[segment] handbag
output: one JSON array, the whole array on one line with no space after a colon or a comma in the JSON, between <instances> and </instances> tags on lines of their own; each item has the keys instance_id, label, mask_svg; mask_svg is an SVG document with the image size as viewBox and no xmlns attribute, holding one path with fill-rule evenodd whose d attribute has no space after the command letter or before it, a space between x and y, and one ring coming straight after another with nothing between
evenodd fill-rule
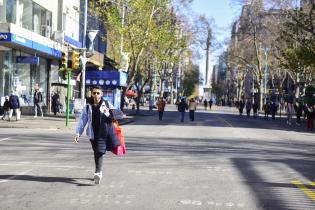
<instances>
[{"instance_id":1,"label":"handbag","mask_svg":"<svg viewBox=\"0 0 315 210\"><path fill-rule=\"evenodd\" d=\"M118 123L116 120L114 123L114 127L118 138L120 142L120 145L112 149L111 152L118 156L124 156L126 153L126 148L124 138L122 132L122 128L120 128Z\"/></svg>"},{"instance_id":2,"label":"handbag","mask_svg":"<svg viewBox=\"0 0 315 210\"><path fill-rule=\"evenodd\" d=\"M121 110L117 109L111 109L109 110L112 120L119 120L123 119L123 112ZM108 108L109 108L109 104L107 100L105 100L105 103Z\"/></svg>"}]
</instances>

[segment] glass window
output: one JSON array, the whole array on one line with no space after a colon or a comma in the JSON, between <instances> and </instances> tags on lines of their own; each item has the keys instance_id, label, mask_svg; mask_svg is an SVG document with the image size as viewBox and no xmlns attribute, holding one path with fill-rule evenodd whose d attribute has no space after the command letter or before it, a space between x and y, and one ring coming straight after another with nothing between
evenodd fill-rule
<instances>
[{"instance_id":1,"label":"glass window","mask_svg":"<svg viewBox=\"0 0 315 210\"><path fill-rule=\"evenodd\" d=\"M47 105L47 82L48 78L47 67L47 60L42 58L40 58L39 63L39 65L31 65L31 86L30 84L32 97L35 90L35 86L37 86L39 87L41 92L42 92L43 100L44 105Z\"/></svg>"},{"instance_id":2,"label":"glass window","mask_svg":"<svg viewBox=\"0 0 315 210\"><path fill-rule=\"evenodd\" d=\"M4 22L12 23L16 23L16 9L17 1L15 0L7 0L6 3L6 21Z\"/></svg>"},{"instance_id":3,"label":"glass window","mask_svg":"<svg viewBox=\"0 0 315 210\"><path fill-rule=\"evenodd\" d=\"M11 50L9 51L0 51L0 95L1 103L3 103L4 99L2 99L10 94L12 77L12 52Z\"/></svg>"},{"instance_id":4,"label":"glass window","mask_svg":"<svg viewBox=\"0 0 315 210\"><path fill-rule=\"evenodd\" d=\"M12 88L20 98L21 100L20 99L21 106L31 106L32 100L32 98L30 92L31 91L30 86L30 64L24 63L16 63L16 57L19 56L31 56L28 54L24 53L15 51L14 56L13 73Z\"/></svg>"},{"instance_id":5,"label":"glass window","mask_svg":"<svg viewBox=\"0 0 315 210\"><path fill-rule=\"evenodd\" d=\"M49 37L51 34L52 17L52 13L39 5L35 3L33 3L33 31L44 36Z\"/></svg>"},{"instance_id":6,"label":"glass window","mask_svg":"<svg viewBox=\"0 0 315 210\"><path fill-rule=\"evenodd\" d=\"M32 1L30 0L23 0L23 7L22 20L22 24L23 28L25 28L29 30L32 30Z\"/></svg>"}]
</instances>

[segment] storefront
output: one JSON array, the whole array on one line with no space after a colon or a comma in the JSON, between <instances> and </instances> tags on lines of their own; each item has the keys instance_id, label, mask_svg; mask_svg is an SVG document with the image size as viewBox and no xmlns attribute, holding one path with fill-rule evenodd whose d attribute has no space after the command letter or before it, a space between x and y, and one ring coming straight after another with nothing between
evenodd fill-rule
<instances>
[{"instance_id":1,"label":"storefront","mask_svg":"<svg viewBox=\"0 0 315 210\"><path fill-rule=\"evenodd\" d=\"M51 81L57 79L51 76L53 70L58 73L58 61L61 56L61 52L62 46L45 37L12 24L8 23L0 23L0 95L1 105L4 101L4 97L10 95L12 90L19 97L22 108L22 114L32 112L33 102L33 95L35 86L39 87L43 95L43 102L45 107L49 107L50 89L49 91Z\"/></svg>"},{"instance_id":2,"label":"storefront","mask_svg":"<svg viewBox=\"0 0 315 210\"><path fill-rule=\"evenodd\" d=\"M89 87L95 86L99 86L103 88L103 94L105 99L110 101L115 107L120 109L121 97L121 88L127 86L127 73L123 72L113 71L108 71L105 70L101 71L87 71L86 74L86 86Z\"/></svg>"}]
</instances>

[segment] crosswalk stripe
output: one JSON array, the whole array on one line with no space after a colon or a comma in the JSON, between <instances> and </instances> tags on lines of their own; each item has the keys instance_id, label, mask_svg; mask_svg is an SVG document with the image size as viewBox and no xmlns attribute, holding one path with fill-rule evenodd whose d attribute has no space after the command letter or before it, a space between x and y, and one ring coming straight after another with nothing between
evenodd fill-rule
<instances>
[{"instance_id":1,"label":"crosswalk stripe","mask_svg":"<svg viewBox=\"0 0 315 210\"><path fill-rule=\"evenodd\" d=\"M293 180L291 183L297 186L300 190L304 192L304 194L308 196L308 197L314 201L315 201L315 192L314 192L305 186L301 181L297 180Z\"/></svg>"}]
</instances>

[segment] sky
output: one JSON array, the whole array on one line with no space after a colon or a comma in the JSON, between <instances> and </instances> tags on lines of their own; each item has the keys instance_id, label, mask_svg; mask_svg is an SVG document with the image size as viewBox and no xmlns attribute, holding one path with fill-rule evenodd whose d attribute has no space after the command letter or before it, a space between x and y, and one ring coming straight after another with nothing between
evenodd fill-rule
<instances>
[{"instance_id":1,"label":"sky","mask_svg":"<svg viewBox=\"0 0 315 210\"><path fill-rule=\"evenodd\" d=\"M218 42L223 42L230 37L231 33L231 26L233 22L239 17L241 10L241 6L235 3L232 3L232 0L193 0L192 6L192 10L197 14L204 15L208 18L213 18L215 22L215 26L213 30L213 35ZM211 65L210 70L213 66L217 61L218 54L224 50L224 46L215 52L211 51ZM205 75L205 55L198 63L202 74Z\"/></svg>"}]
</instances>

